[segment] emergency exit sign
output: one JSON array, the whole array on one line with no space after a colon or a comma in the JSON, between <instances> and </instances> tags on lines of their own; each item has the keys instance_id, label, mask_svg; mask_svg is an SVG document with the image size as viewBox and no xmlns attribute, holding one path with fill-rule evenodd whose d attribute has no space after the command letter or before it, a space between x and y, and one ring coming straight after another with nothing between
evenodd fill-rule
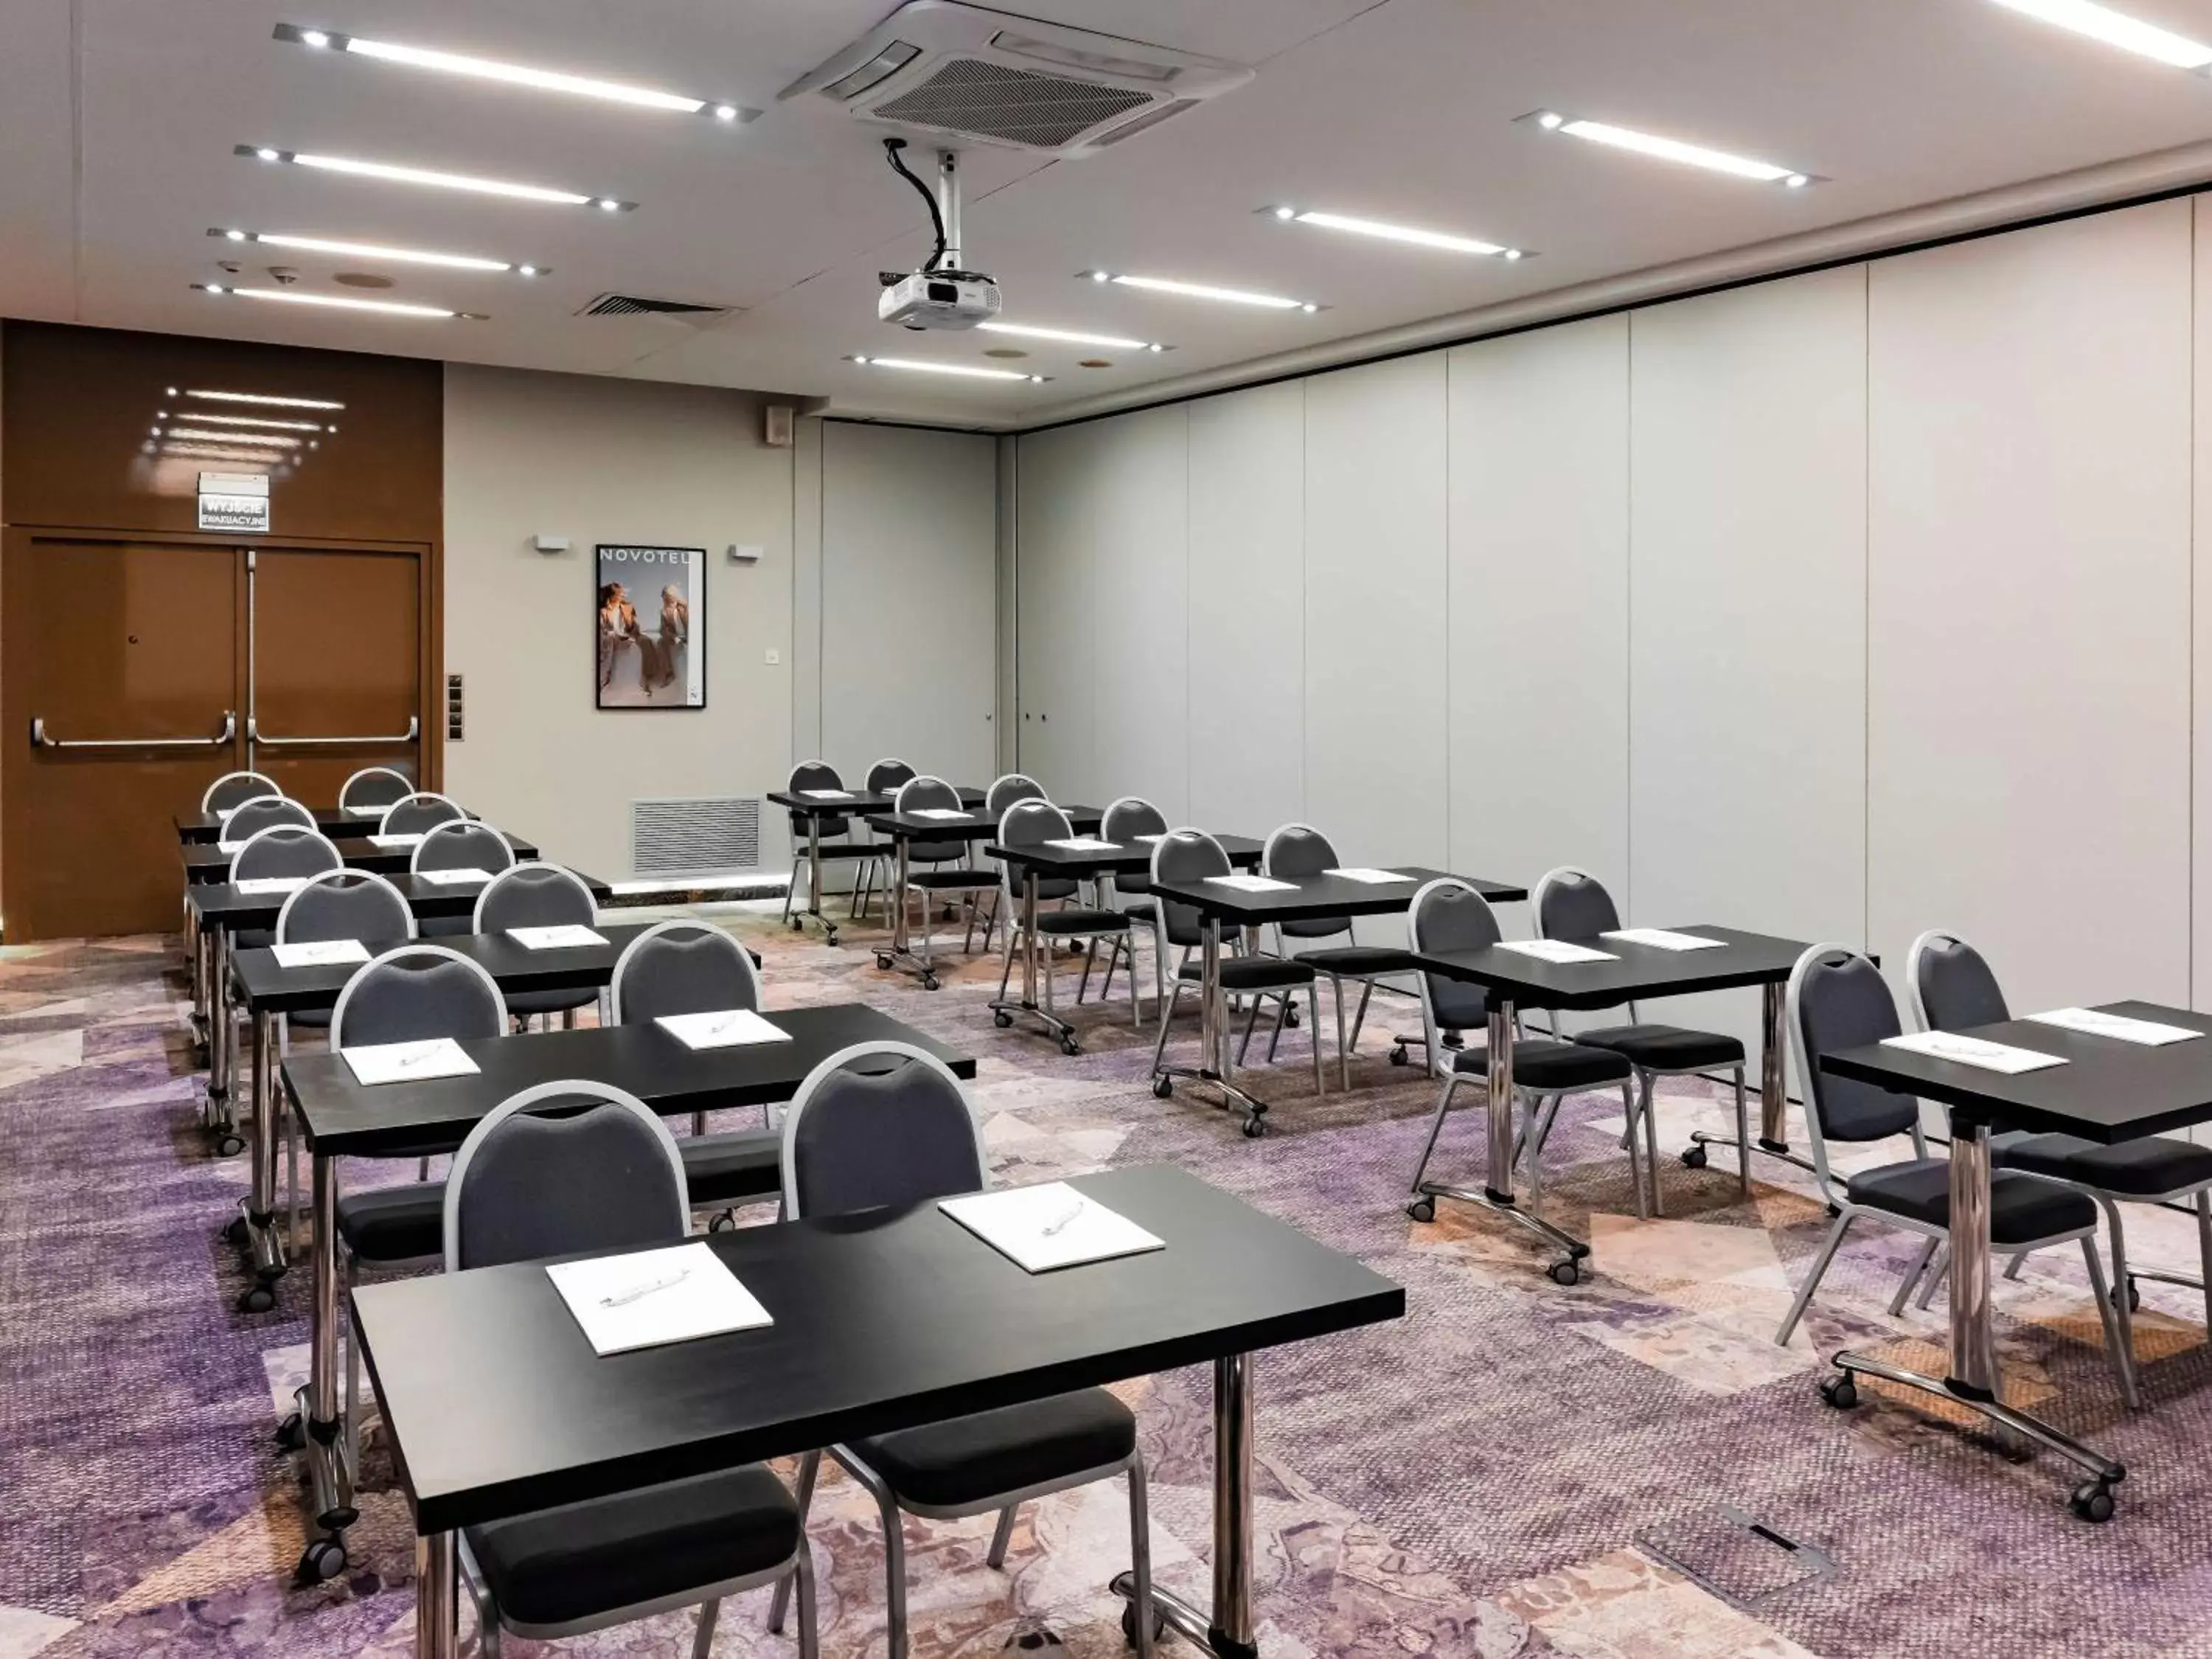
<instances>
[{"instance_id":1,"label":"emergency exit sign","mask_svg":"<svg viewBox=\"0 0 2212 1659\"><path fill-rule=\"evenodd\" d=\"M198 528L203 531L264 533L270 530L269 478L265 476L202 471L198 476Z\"/></svg>"}]
</instances>

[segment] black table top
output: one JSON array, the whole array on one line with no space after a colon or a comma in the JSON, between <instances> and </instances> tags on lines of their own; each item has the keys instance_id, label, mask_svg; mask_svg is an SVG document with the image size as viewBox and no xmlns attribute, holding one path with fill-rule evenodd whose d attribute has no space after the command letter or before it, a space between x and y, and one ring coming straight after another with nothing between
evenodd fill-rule
<instances>
[{"instance_id":1,"label":"black table top","mask_svg":"<svg viewBox=\"0 0 2212 1659\"><path fill-rule=\"evenodd\" d=\"M1665 996L1785 982L1808 944L1715 926L1695 925L1670 930L1727 941L1724 949L1679 951L1604 937L1571 941L1607 952L1613 961L1576 964L1555 963L1496 945L1470 951L1424 953L1417 958L1424 968L1443 977L1481 984L1525 1007L1589 1010L1613 1007L1634 998Z\"/></svg>"},{"instance_id":2,"label":"black table top","mask_svg":"<svg viewBox=\"0 0 2212 1659\"><path fill-rule=\"evenodd\" d=\"M356 1290L354 1313L420 1533L432 1533L1401 1317L1405 1291L1358 1262L1175 1167L1146 1167L1074 1178L1072 1184L1167 1241L1159 1251L1032 1276L929 1205L714 1233L706 1242L774 1316L772 1327L602 1358L595 1354L540 1265L525 1264L426 1277Z\"/></svg>"},{"instance_id":3,"label":"black table top","mask_svg":"<svg viewBox=\"0 0 2212 1659\"><path fill-rule=\"evenodd\" d=\"M774 791L765 797L769 802L805 817L847 817L891 811L895 805L895 793L854 789L838 799L818 799L792 791ZM963 805L978 809L986 798L985 791L970 787L957 786Z\"/></svg>"},{"instance_id":4,"label":"black table top","mask_svg":"<svg viewBox=\"0 0 2212 1659\"><path fill-rule=\"evenodd\" d=\"M356 813L341 811L334 806L312 808L318 828L326 834L344 833L358 836L371 832L381 820L383 809ZM200 812L174 814L173 820L182 843L210 843L220 840L224 821L218 814Z\"/></svg>"},{"instance_id":5,"label":"black table top","mask_svg":"<svg viewBox=\"0 0 2212 1659\"><path fill-rule=\"evenodd\" d=\"M378 847L365 836L332 836L334 846L348 867L389 876L409 872L414 848L404 847L388 849ZM184 845L179 851L187 883L198 884L225 880L234 854L222 850L217 843L196 842ZM537 846L501 830L520 860L534 860L540 856Z\"/></svg>"},{"instance_id":6,"label":"black table top","mask_svg":"<svg viewBox=\"0 0 2212 1659\"><path fill-rule=\"evenodd\" d=\"M863 811L860 815L871 827L899 840L973 840L997 835L1001 816L976 810L960 818L934 819L888 811ZM1073 830L1079 834L1095 831L1103 821L1103 809L1093 805L1054 803L1068 817Z\"/></svg>"},{"instance_id":7,"label":"black table top","mask_svg":"<svg viewBox=\"0 0 2212 1659\"><path fill-rule=\"evenodd\" d=\"M2011 1076L1877 1043L1819 1056L1822 1071L1943 1103L1954 1119L2004 1129L2067 1133L2106 1145L2170 1132L2212 1120L2212 1040L2185 1041L2160 1047L2144 1046L2028 1020L2014 1020L1971 1028L1959 1034L2066 1059L2068 1064ZM2212 1033L2212 1016L2137 1000L2099 1005L2102 1012Z\"/></svg>"},{"instance_id":8,"label":"black table top","mask_svg":"<svg viewBox=\"0 0 2212 1659\"><path fill-rule=\"evenodd\" d=\"M235 930L271 929L289 892L250 893L227 881L191 884L185 896L205 927ZM415 874L403 873L391 878L419 921L471 916L485 883L445 884L426 882ZM604 905L612 897L612 889L605 882L578 871L598 903Z\"/></svg>"},{"instance_id":9,"label":"black table top","mask_svg":"<svg viewBox=\"0 0 2212 1659\"><path fill-rule=\"evenodd\" d=\"M1291 890L1249 892L1204 882L1158 882L1154 887L1155 893L1249 927L1340 915L1379 915L1406 910L1422 885L1452 873L1417 866L1375 866L1389 868L1408 878L1392 884L1369 884L1342 877L1322 875L1296 879ZM1525 900L1526 890L1517 885L1471 878L1462 878L1493 903Z\"/></svg>"},{"instance_id":10,"label":"black table top","mask_svg":"<svg viewBox=\"0 0 2212 1659\"><path fill-rule=\"evenodd\" d=\"M1076 877L1099 872L1140 874L1149 870L1154 843L1132 841L1109 851L1082 851L1045 846L1014 847L995 842L983 848L984 855L1020 866L1035 865L1042 873ZM1237 869L1255 870L1264 852L1264 842L1249 837L1221 834L1215 836Z\"/></svg>"},{"instance_id":11,"label":"black table top","mask_svg":"<svg viewBox=\"0 0 2212 1659\"><path fill-rule=\"evenodd\" d=\"M362 1085L341 1055L328 1052L289 1057L282 1071L311 1150L331 1155L387 1155L442 1139L457 1148L475 1123L510 1096L539 1083L583 1079L622 1087L664 1115L787 1102L815 1065L851 1044L884 1040L908 1042L941 1059L960 1077L973 1078L975 1061L870 1006L846 1004L767 1012L764 1017L789 1034L790 1041L696 1051L653 1023L479 1039L459 1044L480 1069L473 1074L401 1085Z\"/></svg>"}]
</instances>

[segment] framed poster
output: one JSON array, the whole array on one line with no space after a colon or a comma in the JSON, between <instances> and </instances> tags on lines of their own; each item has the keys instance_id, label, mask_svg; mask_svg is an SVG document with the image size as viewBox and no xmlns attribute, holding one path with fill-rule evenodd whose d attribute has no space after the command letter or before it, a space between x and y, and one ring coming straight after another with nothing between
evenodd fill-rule
<instances>
[{"instance_id":1,"label":"framed poster","mask_svg":"<svg viewBox=\"0 0 2212 1659\"><path fill-rule=\"evenodd\" d=\"M597 708L603 709L697 709L706 702L705 552L703 549L599 544L596 549L595 665Z\"/></svg>"}]
</instances>

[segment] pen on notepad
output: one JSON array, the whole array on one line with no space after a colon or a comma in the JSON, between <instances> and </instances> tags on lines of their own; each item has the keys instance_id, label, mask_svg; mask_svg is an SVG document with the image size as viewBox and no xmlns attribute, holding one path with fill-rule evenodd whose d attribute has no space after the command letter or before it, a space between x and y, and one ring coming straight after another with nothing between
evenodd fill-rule
<instances>
[{"instance_id":1,"label":"pen on notepad","mask_svg":"<svg viewBox=\"0 0 2212 1659\"><path fill-rule=\"evenodd\" d=\"M1079 1196L1071 1207L1042 1230L1042 1236L1048 1237L1057 1236L1076 1219L1085 1208L1085 1200Z\"/></svg>"},{"instance_id":2,"label":"pen on notepad","mask_svg":"<svg viewBox=\"0 0 2212 1659\"><path fill-rule=\"evenodd\" d=\"M429 1060L441 1052L442 1040L436 1040L428 1044L411 1054L397 1057L395 1063L398 1068L409 1068Z\"/></svg>"},{"instance_id":3,"label":"pen on notepad","mask_svg":"<svg viewBox=\"0 0 2212 1659\"><path fill-rule=\"evenodd\" d=\"M672 1276L624 1291L599 1298L601 1307L618 1307L630 1304L646 1297L684 1282L689 1276L689 1269L678 1272Z\"/></svg>"}]
</instances>

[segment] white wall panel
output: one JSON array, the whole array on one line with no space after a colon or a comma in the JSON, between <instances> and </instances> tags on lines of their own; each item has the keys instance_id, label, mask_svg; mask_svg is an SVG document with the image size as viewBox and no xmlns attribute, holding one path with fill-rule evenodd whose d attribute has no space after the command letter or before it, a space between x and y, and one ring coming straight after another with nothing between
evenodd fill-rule
<instances>
[{"instance_id":1,"label":"white wall panel","mask_svg":"<svg viewBox=\"0 0 2212 1659\"><path fill-rule=\"evenodd\" d=\"M1626 902L1628 885L1628 321L1625 315L1460 347L1449 354L1450 868L1531 885L1545 870L1568 862L1592 870ZM1510 931L1522 932L1524 912L1502 917Z\"/></svg>"},{"instance_id":2,"label":"white wall panel","mask_svg":"<svg viewBox=\"0 0 2212 1659\"><path fill-rule=\"evenodd\" d=\"M1959 927L1985 950L2016 1008L2131 995L2177 1001L2189 995L2191 683L2191 204L2174 201L1880 262L1871 271L1870 920L1874 947L1898 954L1926 926Z\"/></svg>"},{"instance_id":3,"label":"white wall panel","mask_svg":"<svg viewBox=\"0 0 2212 1659\"><path fill-rule=\"evenodd\" d=\"M1304 726L1305 652L1304 525L1305 385L1294 381L1196 402L1189 406L1188 818L1209 830L1256 836L1304 815Z\"/></svg>"},{"instance_id":4,"label":"white wall panel","mask_svg":"<svg viewBox=\"0 0 2212 1659\"><path fill-rule=\"evenodd\" d=\"M1865 917L1865 274L1854 267L1640 311L1632 318L1630 913L1639 925L1729 924L1782 935L1859 942ZM1759 999L1748 993L1670 1001L1646 1016L1755 1035Z\"/></svg>"},{"instance_id":5,"label":"white wall panel","mask_svg":"<svg viewBox=\"0 0 2212 1659\"><path fill-rule=\"evenodd\" d=\"M1042 779L1048 790L1073 801L1092 798L1092 661L1090 514L1098 495L1099 422L1022 437L1018 457L1018 720L1016 749L1018 768Z\"/></svg>"}]
</instances>

